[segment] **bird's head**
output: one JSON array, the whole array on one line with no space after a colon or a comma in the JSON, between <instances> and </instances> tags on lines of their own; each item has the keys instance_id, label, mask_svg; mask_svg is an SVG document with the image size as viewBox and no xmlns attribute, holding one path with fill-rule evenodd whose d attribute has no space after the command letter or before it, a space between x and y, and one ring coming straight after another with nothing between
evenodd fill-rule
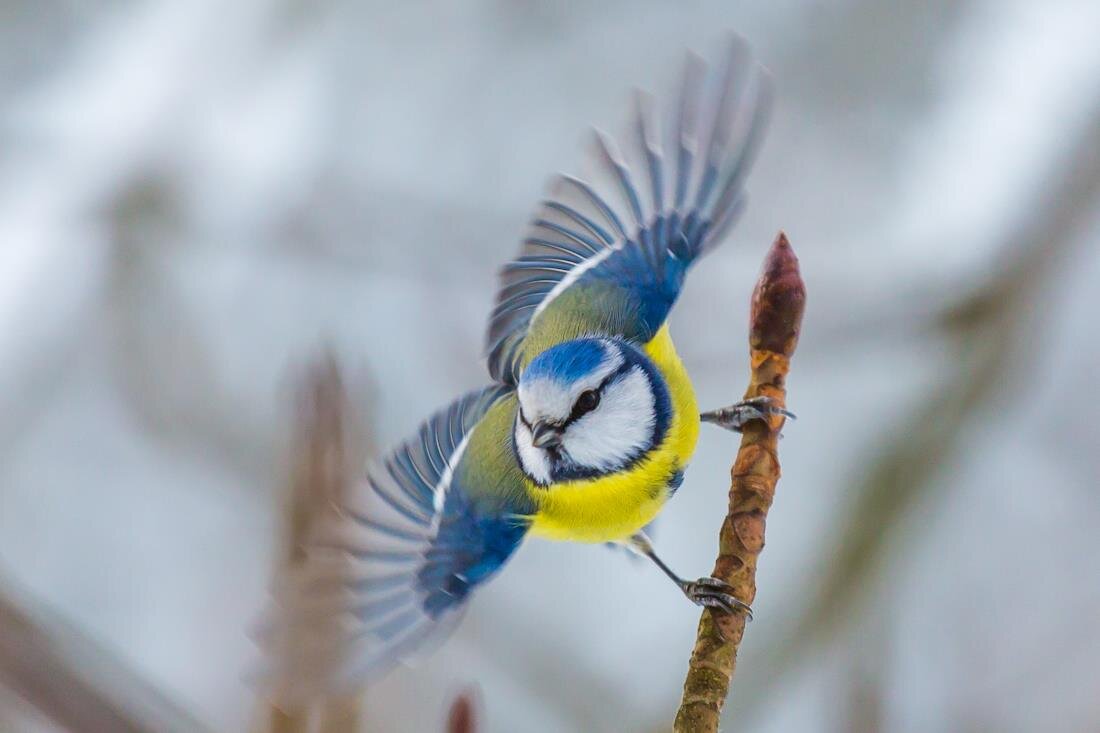
<instances>
[{"instance_id":1,"label":"bird's head","mask_svg":"<svg viewBox=\"0 0 1100 733\"><path fill-rule=\"evenodd\" d=\"M625 469L659 444L667 430L671 407L666 383L651 361L635 347L621 340L604 338L581 338L554 346L533 359L521 376L518 387L519 408L514 431L515 447L524 472L538 484L545 486L561 481L593 477Z\"/></svg>"}]
</instances>

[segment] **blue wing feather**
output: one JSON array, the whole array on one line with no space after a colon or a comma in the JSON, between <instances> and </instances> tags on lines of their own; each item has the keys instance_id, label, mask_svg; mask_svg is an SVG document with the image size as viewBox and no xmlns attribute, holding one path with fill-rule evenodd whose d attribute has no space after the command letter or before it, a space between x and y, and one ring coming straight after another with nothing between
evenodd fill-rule
<instances>
[{"instance_id":1,"label":"blue wing feather","mask_svg":"<svg viewBox=\"0 0 1100 733\"><path fill-rule=\"evenodd\" d=\"M547 200L541 203L544 208L561 213L584 228L590 233L599 239L602 245L612 245L614 240L609 233L590 218L575 209L560 202L551 200ZM597 244L592 254L598 254L601 247Z\"/></svg>"},{"instance_id":2,"label":"blue wing feather","mask_svg":"<svg viewBox=\"0 0 1100 733\"><path fill-rule=\"evenodd\" d=\"M273 671L272 678L283 674L296 680L298 694L311 694L300 685L313 665L322 671L308 683L326 691L356 683L383 671L421 645L425 635L442 635L460 614L471 590L499 569L525 535L527 523L506 512L484 512L471 500L458 470L468 437L489 409L513 390L499 384L468 394L431 416L413 437L393 451L378 470L370 471L366 485L374 503L370 511L342 506L344 521L310 543L311 569L280 597L281 616L266 633L268 646L282 645L278 661L295 669ZM321 560L337 558L356 564L352 574L344 564L335 569ZM330 665L333 658L346 660L342 668Z\"/></svg>"},{"instance_id":3,"label":"blue wing feather","mask_svg":"<svg viewBox=\"0 0 1100 733\"><path fill-rule=\"evenodd\" d=\"M658 132L654 129L652 99L639 91L636 95L636 130L638 145L643 150L650 181L650 191L653 211L664 211L663 156L660 145ZM655 228L658 233L660 228Z\"/></svg>"},{"instance_id":4,"label":"blue wing feather","mask_svg":"<svg viewBox=\"0 0 1100 733\"><path fill-rule=\"evenodd\" d=\"M688 267L718 242L745 207L744 182L762 138L770 106L770 82L764 69L753 63L746 43L735 37L707 105L703 97L705 66L695 57L689 57L670 141L676 150L671 202L666 200L663 147L647 97L637 97L632 143L625 156L608 136L595 133L597 176L592 182L563 175L552 199L541 204L531 224L535 233L524 240L521 255L502 269L500 288L486 338L490 375L501 383L516 384L525 363L536 355L524 349L524 341L564 291L610 282L621 289L621 300L629 305L598 321L576 323L587 315L570 313L572 329L645 340L659 330L679 293ZM646 173L635 181L630 163L639 165Z\"/></svg>"},{"instance_id":5,"label":"blue wing feather","mask_svg":"<svg viewBox=\"0 0 1100 733\"><path fill-rule=\"evenodd\" d=\"M576 177L564 174L561 178L562 182L579 191L596 211L616 233L616 238L608 245L612 245L617 241L627 240L627 234L619 217L602 196L589 184Z\"/></svg>"}]
</instances>

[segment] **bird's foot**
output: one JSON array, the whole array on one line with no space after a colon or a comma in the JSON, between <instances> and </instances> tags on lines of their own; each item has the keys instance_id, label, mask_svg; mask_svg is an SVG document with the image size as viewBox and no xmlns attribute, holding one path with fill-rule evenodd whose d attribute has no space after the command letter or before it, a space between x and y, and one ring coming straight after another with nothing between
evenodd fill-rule
<instances>
[{"instance_id":1,"label":"bird's foot","mask_svg":"<svg viewBox=\"0 0 1100 733\"><path fill-rule=\"evenodd\" d=\"M776 405L771 397L759 396L750 399L744 400L733 405L704 413L700 417L702 421L711 423L735 432L741 432L746 424L753 420L767 420L770 415L779 415L791 419L796 419L795 415L789 411Z\"/></svg>"},{"instance_id":2,"label":"bird's foot","mask_svg":"<svg viewBox=\"0 0 1100 733\"><path fill-rule=\"evenodd\" d=\"M685 595L696 605L718 610L731 614L737 611L741 611L745 614L748 621L752 621L753 615L750 606L732 595L732 587L723 581L712 577L704 577L694 581L681 581L680 586Z\"/></svg>"}]
</instances>

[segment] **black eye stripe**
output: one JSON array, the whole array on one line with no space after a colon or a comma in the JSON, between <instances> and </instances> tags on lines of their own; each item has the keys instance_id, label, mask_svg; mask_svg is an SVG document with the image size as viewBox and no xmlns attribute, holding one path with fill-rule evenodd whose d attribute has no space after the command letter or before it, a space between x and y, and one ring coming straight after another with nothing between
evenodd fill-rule
<instances>
[{"instance_id":1,"label":"black eye stripe","mask_svg":"<svg viewBox=\"0 0 1100 733\"><path fill-rule=\"evenodd\" d=\"M613 381L617 378L629 372L634 368L635 364L625 360L617 369L605 377L595 389L586 391L593 391L602 396L604 389ZM578 412L576 403L571 414L563 424L563 429L568 426L588 413L588 411Z\"/></svg>"},{"instance_id":2,"label":"black eye stripe","mask_svg":"<svg viewBox=\"0 0 1100 733\"><path fill-rule=\"evenodd\" d=\"M526 418L521 405L518 410L518 415L520 422L530 430L532 430L532 426L530 422Z\"/></svg>"},{"instance_id":3,"label":"black eye stripe","mask_svg":"<svg viewBox=\"0 0 1100 733\"><path fill-rule=\"evenodd\" d=\"M570 416L566 424L571 423L595 410L600 404L600 390L585 390L577 399Z\"/></svg>"}]
</instances>

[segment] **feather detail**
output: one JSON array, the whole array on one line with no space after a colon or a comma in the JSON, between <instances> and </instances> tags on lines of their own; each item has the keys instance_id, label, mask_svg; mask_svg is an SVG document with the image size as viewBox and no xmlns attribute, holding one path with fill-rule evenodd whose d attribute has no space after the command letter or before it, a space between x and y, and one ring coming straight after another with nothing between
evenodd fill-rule
<instances>
[{"instance_id":1,"label":"feather detail","mask_svg":"<svg viewBox=\"0 0 1100 733\"><path fill-rule=\"evenodd\" d=\"M295 694L303 697L345 691L386 670L423 645L428 636L442 637L460 616L470 590L497 570L526 533L526 524L503 512L485 512L472 501L457 472L472 433L490 409L513 391L499 384L463 396L425 421L419 431L370 471L364 484L369 510L342 506L337 518L322 526L306 548L309 557L297 575L284 579L275 592L277 607L258 634L260 645L281 651L273 657L292 669L268 669L260 675L275 680L292 678L300 682ZM344 666L336 669L319 664L320 659L346 659ZM313 677L308 671L315 668L326 671Z\"/></svg>"},{"instance_id":2,"label":"feather detail","mask_svg":"<svg viewBox=\"0 0 1100 733\"><path fill-rule=\"evenodd\" d=\"M744 183L762 139L771 103L770 77L754 62L743 38L731 39L725 61L705 95L706 67L697 56L689 55L668 142L675 152L669 173L671 191L667 193L664 147L650 97L636 93L632 134L623 139L630 144L622 151L611 137L597 130L594 135L594 173L588 180L563 174L549 199L540 205L519 256L502 269L500 287L486 339L490 375L499 382L515 385L526 363L536 355L526 342L539 322L556 318L569 324L558 341L587 333L623 337L644 343L655 335L679 293L687 267L719 242L745 207ZM619 302L588 313L556 312L552 306L564 293L599 282L619 288ZM545 337L533 340L541 350L555 342ZM644 173L635 177L632 165Z\"/></svg>"}]
</instances>

